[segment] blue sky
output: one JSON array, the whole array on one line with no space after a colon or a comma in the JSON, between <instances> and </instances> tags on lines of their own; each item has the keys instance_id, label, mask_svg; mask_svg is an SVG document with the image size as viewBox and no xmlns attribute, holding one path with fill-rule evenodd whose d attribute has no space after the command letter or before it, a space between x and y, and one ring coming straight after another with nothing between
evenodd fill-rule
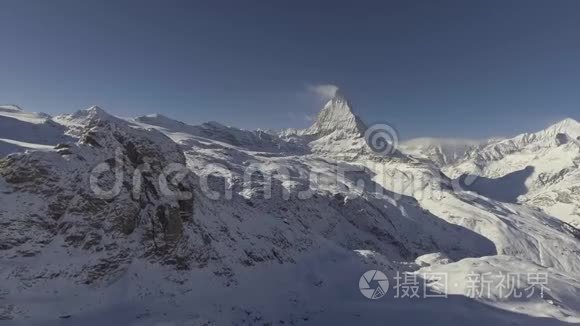
<instances>
[{"instance_id":1,"label":"blue sky","mask_svg":"<svg viewBox=\"0 0 580 326\"><path fill-rule=\"evenodd\" d=\"M115 115L134 116L157 112L192 124L212 120L245 128L305 127L317 112L322 100L312 89L317 85L327 84L338 85L351 101L357 113L368 123L380 122L392 124L404 138L423 136L472 137L502 136L538 129L565 117L580 118L580 0L398 1L116 1L2 0L0 4L0 103L16 103L28 110L54 114L73 111L97 104Z\"/></svg>"}]
</instances>

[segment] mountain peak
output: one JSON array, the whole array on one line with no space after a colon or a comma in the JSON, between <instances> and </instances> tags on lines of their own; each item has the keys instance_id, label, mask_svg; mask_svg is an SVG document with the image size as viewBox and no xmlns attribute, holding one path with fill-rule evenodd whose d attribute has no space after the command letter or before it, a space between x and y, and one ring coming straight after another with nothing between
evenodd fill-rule
<instances>
[{"instance_id":1,"label":"mountain peak","mask_svg":"<svg viewBox=\"0 0 580 326\"><path fill-rule=\"evenodd\" d=\"M325 136L335 131L339 130L359 137L363 135L366 128L362 121L353 111L349 102L343 94L337 91L334 97L327 102L317 116L312 126L306 130L306 134Z\"/></svg>"},{"instance_id":2,"label":"mountain peak","mask_svg":"<svg viewBox=\"0 0 580 326\"><path fill-rule=\"evenodd\" d=\"M71 114L67 114L55 117L54 120L61 124L70 125L84 126L99 121L104 121L117 122L121 121L121 119L114 117L98 106L95 105L83 110L79 110Z\"/></svg>"},{"instance_id":3,"label":"mountain peak","mask_svg":"<svg viewBox=\"0 0 580 326\"><path fill-rule=\"evenodd\" d=\"M342 100L346 101L347 99L347 98L343 92L342 93L341 89L337 88L335 92L334 93L333 98L331 98L331 100L334 99Z\"/></svg>"},{"instance_id":4,"label":"mountain peak","mask_svg":"<svg viewBox=\"0 0 580 326\"><path fill-rule=\"evenodd\" d=\"M0 111L9 112L21 112L23 111L19 106L11 104L7 105L0 105Z\"/></svg>"},{"instance_id":5,"label":"mountain peak","mask_svg":"<svg viewBox=\"0 0 580 326\"><path fill-rule=\"evenodd\" d=\"M543 131L551 134L558 133L566 134L576 139L576 138L580 136L580 123L572 118L567 118L552 125Z\"/></svg>"},{"instance_id":6,"label":"mountain peak","mask_svg":"<svg viewBox=\"0 0 580 326\"><path fill-rule=\"evenodd\" d=\"M104 110L98 106L94 105L84 110L80 110L73 114L73 116L78 117L80 117L92 119L98 119L103 120L111 118L112 116Z\"/></svg>"},{"instance_id":7,"label":"mountain peak","mask_svg":"<svg viewBox=\"0 0 580 326\"><path fill-rule=\"evenodd\" d=\"M92 106L85 110L88 110L86 111L101 112L106 112L103 109L96 105L94 105Z\"/></svg>"},{"instance_id":8,"label":"mountain peak","mask_svg":"<svg viewBox=\"0 0 580 326\"><path fill-rule=\"evenodd\" d=\"M572 118L566 118L552 125L553 126L562 126L566 127L573 126L575 127L580 125L580 123L576 120Z\"/></svg>"},{"instance_id":9,"label":"mountain peak","mask_svg":"<svg viewBox=\"0 0 580 326\"><path fill-rule=\"evenodd\" d=\"M145 123L158 126L165 127L177 125L184 125L184 123L180 121L175 120L166 116L162 114L156 113L152 114L150 114L143 116L138 117L134 119L134 120L138 122Z\"/></svg>"}]
</instances>

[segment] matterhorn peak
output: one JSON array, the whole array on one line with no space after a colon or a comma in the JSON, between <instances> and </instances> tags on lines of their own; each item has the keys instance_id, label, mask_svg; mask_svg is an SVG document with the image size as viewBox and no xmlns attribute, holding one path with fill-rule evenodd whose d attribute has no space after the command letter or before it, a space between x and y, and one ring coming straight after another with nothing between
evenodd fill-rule
<instances>
[{"instance_id":1,"label":"matterhorn peak","mask_svg":"<svg viewBox=\"0 0 580 326\"><path fill-rule=\"evenodd\" d=\"M363 135L366 128L362 121L353 111L349 102L343 94L343 93L337 90L333 98L329 100L318 114L312 126L306 130L306 134L324 136L336 131L343 131L348 134L359 137Z\"/></svg>"}]
</instances>

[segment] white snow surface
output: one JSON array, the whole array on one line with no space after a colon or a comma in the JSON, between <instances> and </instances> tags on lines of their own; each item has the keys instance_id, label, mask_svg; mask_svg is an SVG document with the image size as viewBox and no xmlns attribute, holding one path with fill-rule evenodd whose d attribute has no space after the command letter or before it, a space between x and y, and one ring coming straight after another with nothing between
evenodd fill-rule
<instances>
[{"instance_id":1,"label":"white snow surface","mask_svg":"<svg viewBox=\"0 0 580 326\"><path fill-rule=\"evenodd\" d=\"M469 152L463 159L441 168L449 177L456 178L463 174L469 174L483 177L475 182L473 186L474 190L483 190L483 194L490 195L486 188L490 188L492 192L501 188L512 190L511 201L518 202L540 208L570 224L580 228L580 190L578 186L580 181L579 167L580 161L580 123L572 119L566 119L543 130L533 133L522 134L513 138L492 142L476 150Z\"/></svg>"},{"instance_id":2,"label":"white snow surface","mask_svg":"<svg viewBox=\"0 0 580 326\"><path fill-rule=\"evenodd\" d=\"M17 152L22 152L28 149L48 149L61 142L65 142L69 140L64 134L64 128L53 121L49 115L42 113L32 113L26 112L17 106L11 105L0 105L0 157Z\"/></svg>"},{"instance_id":3,"label":"white snow surface","mask_svg":"<svg viewBox=\"0 0 580 326\"><path fill-rule=\"evenodd\" d=\"M311 128L273 133L237 129L212 122L194 127L157 114L126 120L117 118L97 107L53 118L26 113L15 106L0 106L0 154L9 155L0 160L0 254L0 316L9 325L290 325L383 325L388 324L429 325L562 325L580 322L580 232L574 222L580 200L578 162L578 122L569 119L536 133L503 140L475 141L423 139L404 143L400 153L389 156L374 154L363 138L365 126L342 95L327 102ZM149 163L153 171L171 163L184 163L192 171L185 183L193 193L191 212L184 205L185 200L154 195L161 190L146 176L144 192L136 195L124 186L115 198L94 200L88 186L89 171L102 162L113 162L121 149L125 184L133 180L137 168ZM546 295L527 298L503 297L495 288L487 298L466 296L469 274L541 273L548 275ZM427 273L447 273L447 298L394 298L393 288L397 272L421 276ZM375 269L386 273L392 286L383 299L368 300L357 289L362 273ZM477 174L481 180L468 189L456 181L464 173ZM159 216L159 206L180 211L181 220L169 215ZM418 291L442 290L428 283ZM506 201L505 187L518 196ZM531 284L518 284L522 290Z\"/></svg>"},{"instance_id":4,"label":"white snow surface","mask_svg":"<svg viewBox=\"0 0 580 326\"><path fill-rule=\"evenodd\" d=\"M406 154L419 158L429 160L440 166L444 166L458 161L464 158L465 154L469 151L488 142L488 140L480 140L453 138L436 138L422 137L404 141L400 145L401 150Z\"/></svg>"}]
</instances>

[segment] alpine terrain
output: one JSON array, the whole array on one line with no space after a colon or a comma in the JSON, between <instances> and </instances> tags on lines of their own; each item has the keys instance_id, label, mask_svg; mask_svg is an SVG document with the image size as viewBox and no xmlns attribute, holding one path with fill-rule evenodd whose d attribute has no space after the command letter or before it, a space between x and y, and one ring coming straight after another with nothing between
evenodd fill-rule
<instances>
[{"instance_id":1,"label":"alpine terrain","mask_svg":"<svg viewBox=\"0 0 580 326\"><path fill-rule=\"evenodd\" d=\"M129 119L117 117L96 106L61 116L27 112L14 105L0 106L0 318L7 325L451 325L560 325L580 323L580 123L569 118L540 131L505 139L473 140L421 138L399 143L393 129L385 125L367 125L355 114L349 101L339 93L327 102L309 128L276 131L244 130L214 122L191 126L156 113Z\"/></svg>"}]
</instances>

